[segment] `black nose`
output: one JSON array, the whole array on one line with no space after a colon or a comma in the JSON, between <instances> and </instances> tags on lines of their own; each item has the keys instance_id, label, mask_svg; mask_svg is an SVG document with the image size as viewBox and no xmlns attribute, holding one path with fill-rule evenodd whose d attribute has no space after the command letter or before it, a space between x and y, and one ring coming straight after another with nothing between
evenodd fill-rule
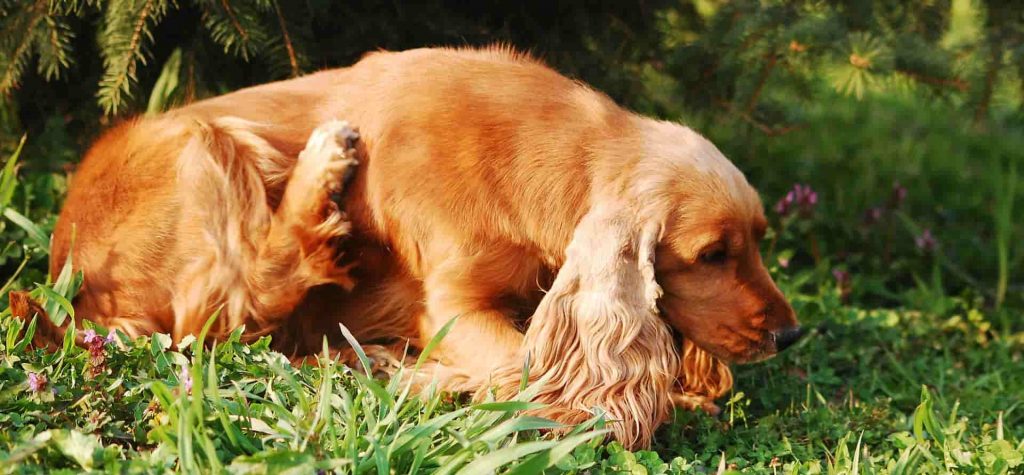
<instances>
[{"instance_id":1,"label":"black nose","mask_svg":"<svg viewBox=\"0 0 1024 475\"><path fill-rule=\"evenodd\" d=\"M799 326L792 327L775 332L776 349L780 352L791 346L799 340L804 335L805 331Z\"/></svg>"}]
</instances>

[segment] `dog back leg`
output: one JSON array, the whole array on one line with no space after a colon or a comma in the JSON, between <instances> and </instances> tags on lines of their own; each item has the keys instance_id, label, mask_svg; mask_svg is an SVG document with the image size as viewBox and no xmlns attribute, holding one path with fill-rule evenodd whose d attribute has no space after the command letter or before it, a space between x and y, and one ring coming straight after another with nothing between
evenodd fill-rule
<instances>
[{"instance_id":1,"label":"dog back leg","mask_svg":"<svg viewBox=\"0 0 1024 475\"><path fill-rule=\"evenodd\" d=\"M336 284L349 289L354 285L347 268L337 266L337 243L350 232L351 225L332 197L341 194L344 180L352 175L356 165L354 143L358 135L345 122L331 121L316 129L288 174L289 160L258 136L258 126L235 119L221 119L200 129L184 150L179 161L185 235L201 241L200 251L189 257L178 276L173 293L174 339L199 332L213 312L220 312L210 335L216 338L244 324L247 338L271 333L286 320L311 287L323 284ZM278 176L289 176L276 210L267 203L267 182Z\"/></svg>"}]
</instances>

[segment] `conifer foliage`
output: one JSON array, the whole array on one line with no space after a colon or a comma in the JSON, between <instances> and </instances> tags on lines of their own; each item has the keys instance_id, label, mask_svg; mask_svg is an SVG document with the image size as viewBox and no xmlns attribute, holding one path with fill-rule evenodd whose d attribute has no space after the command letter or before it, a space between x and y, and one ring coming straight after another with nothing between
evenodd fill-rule
<instances>
[{"instance_id":1,"label":"conifer foliage","mask_svg":"<svg viewBox=\"0 0 1024 475\"><path fill-rule=\"evenodd\" d=\"M282 51L289 74L296 75L300 72L300 57L288 31L289 25L284 10L277 0L198 0L191 1L159 0L36 0L29 3L7 0L0 8L0 39L0 92L6 93L15 88L33 58L37 58L37 71L47 79L58 79L71 66L74 59L87 61L91 58L74 58L72 42L83 22L95 22L97 44L103 63L103 72L97 92L98 102L108 114L123 109L137 89L139 69L148 66L152 59L151 49L155 43L154 29L172 13L184 10L193 12L206 37L229 55L245 62L261 55L275 60Z\"/></svg>"},{"instance_id":2,"label":"conifer foliage","mask_svg":"<svg viewBox=\"0 0 1024 475\"><path fill-rule=\"evenodd\" d=\"M563 70L580 76L619 99L652 113L677 114L680 100L690 110L711 110L741 118L767 134L784 133L799 120L800 107L791 107L794 98L813 100L816 82L823 76L836 91L858 97L877 89L922 88L940 97L954 97L974 110L977 121L984 121L1003 88L1024 89L1024 9L1015 0L875 0L697 0L693 2L641 1L584 6L498 1L484 6L455 2L354 2L253 0L0 0L0 93L10 95L28 72L51 82L95 70L81 63L103 62L93 87L96 101L108 115L142 107L155 84L159 72L174 75L179 88L157 93L177 95L171 103L267 80L299 75L311 69L345 64L357 58L360 51L440 44L477 44L502 41L537 52Z\"/></svg>"},{"instance_id":3,"label":"conifer foliage","mask_svg":"<svg viewBox=\"0 0 1024 475\"><path fill-rule=\"evenodd\" d=\"M798 123L802 106L794 101L815 99L815 81L823 77L835 91L860 98L869 92L882 90L921 89L938 97L955 97L967 107L975 107L979 122L987 115L993 92L1001 84L1020 83L1024 59L1024 11L1019 2L995 0L929 0L923 1L881 0L868 2L856 0L763 1L742 0L723 3L710 15L699 16L697 22L680 14L680 9L667 9L661 18L665 64L662 72L670 79L687 105L714 108L747 121L764 132L774 134L792 130L784 124Z\"/></svg>"}]
</instances>

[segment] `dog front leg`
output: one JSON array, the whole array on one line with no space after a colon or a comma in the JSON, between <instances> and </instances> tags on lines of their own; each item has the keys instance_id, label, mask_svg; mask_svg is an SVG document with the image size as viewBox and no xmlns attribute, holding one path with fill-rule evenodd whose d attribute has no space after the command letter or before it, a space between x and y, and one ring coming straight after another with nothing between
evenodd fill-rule
<instances>
[{"instance_id":1,"label":"dog front leg","mask_svg":"<svg viewBox=\"0 0 1024 475\"><path fill-rule=\"evenodd\" d=\"M430 272L425 280L427 309L418 322L422 341L427 342L454 317L459 318L431 356L442 363L447 376L438 376L442 379L457 379L463 382L456 387L442 383L443 388L451 390L476 389L475 385L486 384L491 371L513 362L520 352L523 336L510 319L510 315L498 307L498 298L504 290L510 270L502 266L501 256L482 256L449 258Z\"/></svg>"}]
</instances>

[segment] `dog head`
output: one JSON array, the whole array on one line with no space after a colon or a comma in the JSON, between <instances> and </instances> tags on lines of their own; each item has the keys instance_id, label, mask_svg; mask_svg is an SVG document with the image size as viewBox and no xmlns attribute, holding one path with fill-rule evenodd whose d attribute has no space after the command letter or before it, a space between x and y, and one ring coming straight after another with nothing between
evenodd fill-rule
<instances>
[{"instance_id":1,"label":"dog head","mask_svg":"<svg viewBox=\"0 0 1024 475\"><path fill-rule=\"evenodd\" d=\"M759 245L766 231L767 223L759 196L742 174L714 145L688 128L673 123L646 121L642 127L644 157L633 180L633 194L644 210L645 218L661 225L654 257L655 280L662 290L657 306L665 319L681 334L702 349L725 361L741 363L765 359L793 344L802 334L793 310L766 270L759 253Z\"/></svg>"},{"instance_id":2,"label":"dog head","mask_svg":"<svg viewBox=\"0 0 1024 475\"><path fill-rule=\"evenodd\" d=\"M681 125L637 118L636 133L620 132L624 140L611 140L598 153L620 158L589 162L595 180L589 208L577 224L556 279L531 319L524 346L530 357L530 382L544 374L548 385L540 388L538 399L559 408L603 407L612 419L625 421L613 427L617 439L632 447L647 446L656 427L670 415L675 394L691 401L711 401L728 391L733 380L725 361L746 362L767 358L794 341L799 332L794 313L762 265L757 245L766 228L761 201L740 172L708 141ZM684 337L674 340L670 326Z\"/></svg>"}]
</instances>

